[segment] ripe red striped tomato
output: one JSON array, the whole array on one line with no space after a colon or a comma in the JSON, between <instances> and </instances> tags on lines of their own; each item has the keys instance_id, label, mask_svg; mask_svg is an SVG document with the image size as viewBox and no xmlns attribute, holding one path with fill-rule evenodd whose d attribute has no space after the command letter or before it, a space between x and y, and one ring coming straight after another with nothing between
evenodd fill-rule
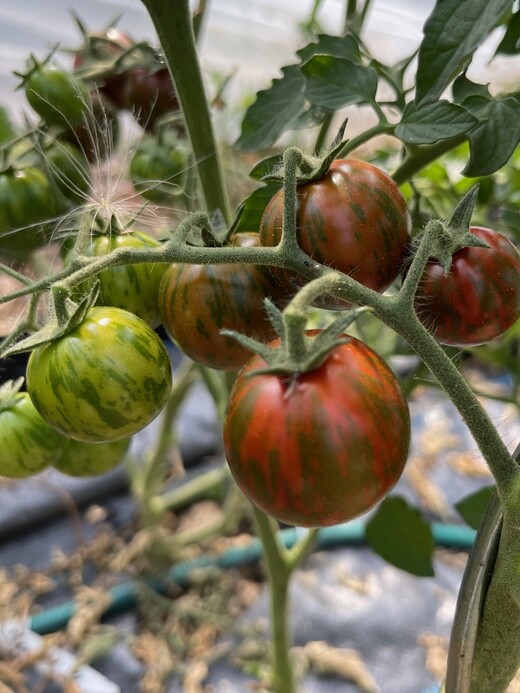
<instances>
[{"instance_id":1,"label":"ripe red striped tomato","mask_svg":"<svg viewBox=\"0 0 520 693\"><path fill-rule=\"evenodd\" d=\"M300 247L313 259L351 276L362 284L379 292L384 291L397 277L407 252L410 239L410 218L405 199L392 179L380 169L368 163L350 159L333 161L327 173L321 179L299 186L297 197L297 233ZM281 189L273 196L264 213L260 228L261 243L265 246L276 246L281 238L284 198L284 193ZM273 269L272 273L279 284L286 287L286 293L291 296L306 280L293 273ZM347 306L345 302L328 299L323 307L343 309Z\"/></svg>"},{"instance_id":2,"label":"ripe red striped tomato","mask_svg":"<svg viewBox=\"0 0 520 693\"><path fill-rule=\"evenodd\" d=\"M271 340L276 335L264 309L264 298L271 295L271 284L263 269L254 265L222 264L195 265L175 263L166 271L160 287L159 304L163 327L184 353L194 360L207 366L222 370L231 370L242 367L252 356L252 352L241 345L232 337L219 334L225 328L240 332L264 342ZM232 244L239 247L259 245L258 233L239 233L230 240Z\"/></svg>"},{"instance_id":3,"label":"ripe red striped tomato","mask_svg":"<svg viewBox=\"0 0 520 693\"><path fill-rule=\"evenodd\" d=\"M127 311L110 307L97 307L90 309L82 324L54 342L38 347L31 354L27 367L27 388L36 408L45 421L68 437L85 442L106 442L129 437L143 428L157 416L166 403L170 394L172 381L170 360L166 349L160 339L144 321Z\"/></svg>"},{"instance_id":4,"label":"ripe red striped tomato","mask_svg":"<svg viewBox=\"0 0 520 693\"><path fill-rule=\"evenodd\" d=\"M410 418L406 400L392 371L376 353L359 340L349 337L347 342L340 344L332 350L321 365L312 371L284 376L272 374L254 374L255 370L266 366L265 361L258 356L254 357L238 375L231 392L224 427L224 446L230 469L238 485L253 503L266 513L284 523L308 527L322 527L347 521L366 512L385 496L401 476L407 456L410 438Z\"/></svg>"},{"instance_id":5,"label":"ripe red striped tomato","mask_svg":"<svg viewBox=\"0 0 520 693\"><path fill-rule=\"evenodd\" d=\"M444 344L458 346L469 346L488 342L499 336L515 323L520 316L520 253L508 239L496 231L479 227L471 227L470 232L488 244L489 248L473 247L464 247L454 253L449 273L445 275L442 265L434 259L429 260L416 294L415 305L418 316L437 341Z\"/></svg>"}]
</instances>

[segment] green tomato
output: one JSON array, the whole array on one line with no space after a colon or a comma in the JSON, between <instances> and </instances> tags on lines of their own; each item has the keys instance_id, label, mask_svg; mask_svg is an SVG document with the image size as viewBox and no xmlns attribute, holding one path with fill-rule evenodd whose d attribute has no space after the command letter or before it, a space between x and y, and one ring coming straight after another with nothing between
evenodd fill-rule
<instances>
[{"instance_id":1,"label":"green tomato","mask_svg":"<svg viewBox=\"0 0 520 693\"><path fill-rule=\"evenodd\" d=\"M65 446L62 456L52 465L61 472L70 476L79 477L89 477L108 472L120 464L130 445L131 439L126 438L120 440L104 443L91 443L81 442L69 439Z\"/></svg>"},{"instance_id":2,"label":"green tomato","mask_svg":"<svg viewBox=\"0 0 520 693\"><path fill-rule=\"evenodd\" d=\"M26 256L28 252L44 245L47 240L45 222L51 221L56 213L56 200L49 180L41 170L33 166L20 169L10 168L0 173L0 253L12 256Z\"/></svg>"},{"instance_id":3,"label":"green tomato","mask_svg":"<svg viewBox=\"0 0 520 693\"><path fill-rule=\"evenodd\" d=\"M158 302L159 290L162 279L169 265L165 263L141 263L109 268L99 273L98 278L100 282L100 295L97 304L121 308L133 313L143 319L154 328L160 324L161 320ZM158 247L160 243L145 233L134 231L129 233L93 236L88 253L97 257L106 255L118 248L131 248L140 249Z\"/></svg>"},{"instance_id":4,"label":"green tomato","mask_svg":"<svg viewBox=\"0 0 520 693\"><path fill-rule=\"evenodd\" d=\"M11 141L16 137L16 130L10 119L8 112L6 108L0 106L0 144L2 145Z\"/></svg>"},{"instance_id":5,"label":"green tomato","mask_svg":"<svg viewBox=\"0 0 520 693\"><path fill-rule=\"evenodd\" d=\"M82 121L89 108L89 91L82 79L64 70L51 65L47 66L40 65L35 67L24 80L24 87L27 100L36 113L50 126L73 127Z\"/></svg>"},{"instance_id":6,"label":"green tomato","mask_svg":"<svg viewBox=\"0 0 520 693\"><path fill-rule=\"evenodd\" d=\"M64 196L73 203L84 203L87 197L90 188L91 178L90 168L86 156L78 147L66 142L56 141L44 150L44 154L46 161L44 170Z\"/></svg>"},{"instance_id":7,"label":"green tomato","mask_svg":"<svg viewBox=\"0 0 520 693\"><path fill-rule=\"evenodd\" d=\"M174 197L182 188L189 163L189 152L176 138L163 136L158 139L152 136L144 138L135 150L130 163L130 177L137 191L148 200L158 203L171 204Z\"/></svg>"},{"instance_id":8,"label":"green tomato","mask_svg":"<svg viewBox=\"0 0 520 693\"><path fill-rule=\"evenodd\" d=\"M47 422L66 436L84 442L106 442L126 438L141 430L159 414L169 398L172 382L171 364L167 350L161 340L145 322L130 312L111 307L95 307L90 309L82 323L70 332L53 342L36 348L31 354L27 367L27 389L38 411Z\"/></svg>"},{"instance_id":9,"label":"green tomato","mask_svg":"<svg viewBox=\"0 0 520 693\"><path fill-rule=\"evenodd\" d=\"M0 475L11 478L23 478L36 474L52 464L60 457L66 440L54 429L45 422L34 406L29 395L25 391L13 395L9 402L0 402L0 448L2 452L0 456Z\"/></svg>"}]
</instances>

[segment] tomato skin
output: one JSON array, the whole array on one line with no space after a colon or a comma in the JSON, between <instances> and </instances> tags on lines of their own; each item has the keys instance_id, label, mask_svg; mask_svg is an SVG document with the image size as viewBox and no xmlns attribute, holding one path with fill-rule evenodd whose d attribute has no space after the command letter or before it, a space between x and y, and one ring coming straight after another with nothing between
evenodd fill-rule
<instances>
[{"instance_id":1,"label":"tomato skin","mask_svg":"<svg viewBox=\"0 0 520 693\"><path fill-rule=\"evenodd\" d=\"M88 443L67 439L63 453L53 465L59 471L72 477L89 477L108 472L120 464L131 443L130 437L106 443Z\"/></svg>"},{"instance_id":2,"label":"tomato skin","mask_svg":"<svg viewBox=\"0 0 520 693\"><path fill-rule=\"evenodd\" d=\"M42 171L33 165L22 169L10 168L0 173L0 253L14 257L26 256L28 252L44 245L47 239L46 234L40 224L50 220L55 216L57 210L55 196L50 182Z\"/></svg>"},{"instance_id":3,"label":"tomato skin","mask_svg":"<svg viewBox=\"0 0 520 693\"><path fill-rule=\"evenodd\" d=\"M299 186L297 196L297 233L300 247L313 259L351 276L362 284L378 292L383 292L397 277L407 253L410 240L410 218L405 199L392 179L380 169L363 161L346 159L333 161L327 173L321 179ZM273 196L264 213L260 227L261 242L263 246L276 246L281 237L283 215L284 193L282 188ZM286 285L286 293L293 294L306 280L295 274L273 269L273 275L282 286ZM347 303L329 298L322 306L329 308L345 309Z\"/></svg>"},{"instance_id":4,"label":"tomato skin","mask_svg":"<svg viewBox=\"0 0 520 693\"><path fill-rule=\"evenodd\" d=\"M415 301L416 314L439 343L456 346L470 346L488 342L499 336L515 323L520 316L520 254L514 245L504 236L498 232L483 227L471 227L470 232L488 244L489 248L465 247L454 253L450 270L446 277L440 263L433 259L429 259L417 291Z\"/></svg>"},{"instance_id":5,"label":"tomato skin","mask_svg":"<svg viewBox=\"0 0 520 693\"><path fill-rule=\"evenodd\" d=\"M144 321L129 312L110 307L93 307L82 323L74 330L52 343L38 347L31 353L27 367L27 389L39 413L49 424L68 437L85 442L106 442L129 437L143 428L157 416L168 400L172 383L171 365L167 350L159 338Z\"/></svg>"},{"instance_id":6,"label":"tomato skin","mask_svg":"<svg viewBox=\"0 0 520 693\"><path fill-rule=\"evenodd\" d=\"M44 150L47 163L46 171L50 176L55 184L66 198L75 203L84 203L90 187L90 171L87 159L82 151L77 147L67 142L56 142Z\"/></svg>"},{"instance_id":7,"label":"tomato skin","mask_svg":"<svg viewBox=\"0 0 520 693\"><path fill-rule=\"evenodd\" d=\"M171 204L174 196L184 183L185 176L189 163L189 151L175 138L169 138L161 137L162 141L157 140L153 137L147 136L139 144L131 158L129 173L135 188L142 196L153 202Z\"/></svg>"},{"instance_id":8,"label":"tomato skin","mask_svg":"<svg viewBox=\"0 0 520 693\"><path fill-rule=\"evenodd\" d=\"M275 335L264 308L264 298L270 295L271 285L263 269L252 265L228 264L193 265L180 263L171 265L166 272L160 287L159 304L163 325L171 339L176 342L182 351L195 361L219 370L234 370L245 364L253 354L231 337L219 334L221 329L232 329L263 341L270 341ZM258 233L239 233L231 239L232 245L243 247L259 245Z\"/></svg>"},{"instance_id":9,"label":"tomato skin","mask_svg":"<svg viewBox=\"0 0 520 693\"><path fill-rule=\"evenodd\" d=\"M89 103L89 93L86 84L78 77L66 71L53 66L37 66L29 75L24 82L25 94L28 102L39 116L50 126L70 127L79 123L83 118Z\"/></svg>"},{"instance_id":10,"label":"tomato skin","mask_svg":"<svg viewBox=\"0 0 520 693\"><path fill-rule=\"evenodd\" d=\"M347 521L365 513L384 497L399 479L406 461L410 439L410 417L406 400L392 371L376 353L353 336L347 342L334 348L320 366L312 371L292 376L252 373L266 364L259 356L254 357L237 376L230 395L224 427L224 448L233 477L246 496L259 508L281 522L306 527L324 527Z\"/></svg>"},{"instance_id":11,"label":"tomato skin","mask_svg":"<svg viewBox=\"0 0 520 693\"><path fill-rule=\"evenodd\" d=\"M163 277L169 265L165 263L142 263L115 267L100 272L97 276L100 282L100 295L98 301L99 305L111 306L123 309L133 313L142 319L154 328L160 325L161 319L158 303L160 285ZM100 235L92 237L87 254L99 257L106 255L119 248L132 248L139 249L157 247L161 244L146 233L135 231L123 234Z\"/></svg>"},{"instance_id":12,"label":"tomato skin","mask_svg":"<svg viewBox=\"0 0 520 693\"><path fill-rule=\"evenodd\" d=\"M147 131L153 131L157 119L166 114L180 109L174 86L167 67L162 67L152 72L144 67L128 70L126 83L125 102L132 111L137 122Z\"/></svg>"},{"instance_id":13,"label":"tomato skin","mask_svg":"<svg viewBox=\"0 0 520 693\"><path fill-rule=\"evenodd\" d=\"M52 464L62 453L65 442L64 438L44 421L34 406L29 395L25 392L17 394L14 402L6 408L0 410L0 448L3 452L0 456L0 476L12 478L24 478L38 473Z\"/></svg>"}]
</instances>

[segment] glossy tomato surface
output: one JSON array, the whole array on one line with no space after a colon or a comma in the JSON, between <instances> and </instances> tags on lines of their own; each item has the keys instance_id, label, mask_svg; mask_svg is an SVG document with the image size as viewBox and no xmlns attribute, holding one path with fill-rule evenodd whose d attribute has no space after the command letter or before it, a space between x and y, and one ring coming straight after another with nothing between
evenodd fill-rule
<instances>
[{"instance_id":1,"label":"glossy tomato surface","mask_svg":"<svg viewBox=\"0 0 520 693\"><path fill-rule=\"evenodd\" d=\"M158 301L159 291L161 281L168 267L166 263L140 263L112 267L99 273L97 277L100 283L100 295L98 301L100 305L111 306L123 309L133 313L143 319L152 327L157 327L161 320ZM128 248L141 249L157 247L161 244L146 233L135 231L129 233L93 236L87 253L100 258L119 248Z\"/></svg>"},{"instance_id":2,"label":"glossy tomato surface","mask_svg":"<svg viewBox=\"0 0 520 693\"><path fill-rule=\"evenodd\" d=\"M36 67L27 78L24 83L25 93L28 102L40 117L50 126L73 126L82 120L88 107L89 99L88 89L84 81L73 74L52 65Z\"/></svg>"},{"instance_id":3,"label":"glossy tomato surface","mask_svg":"<svg viewBox=\"0 0 520 693\"><path fill-rule=\"evenodd\" d=\"M415 306L419 318L439 343L456 346L469 346L488 342L498 337L514 324L520 316L520 253L506 237L496 231L479 227L471 227L470 232L488 244L489 248L465 247L455 252L449 272L446 276L443 267L434 259L429 260L416 294Z\"/></svg>"},{"instance_id":4,"label":"glossy tomato surface","mask_svg":"<svg viewBox=\"0 0 520 693\"><path fill-rule=\"evenodd\" d=\"M351 159L333 161L328 172L321 179L299 186L297 197L297 236L300 247L313 259L351 276L362 284L379 292L385 291L396 278L402 267L410 239L410 218L405 199L392 179L380 169L368 163ZM260 228L261 243L265 246L276 246L281 238L284 198L284 193L281 189L273 196L264 213ZM305 281L298 276L274 269L273 274L282 285L286 283L289 296ZM345 302L335 302L332 298L324 304L331 308L345 308Z\"/></svg>"},{"instance_id":5,"label":"glossy tomato surface","mask_svg":"<svg viewBox=\"0 0 520 693\"><path fill-rule=\"evenodd\" d=\"M66 439L44 421L34 406L29 395L24 391L13 396L12 402L7 406L0 404L0 476L12 478L23 478L36 474L52 464L61 456Z\"/></svg>"},{"instance_id":6,"label":"glossy tomato surface","mask_svg":"<svg viewBox=\"0 0 520 693\"><path fill-rule=\"evenodd\" d=\"M172 384L171 365L167 351L160 339L144 321L127 311L110 307L93 307L78 327L54 342L37 348L31 353L27 368L27 388L38 411L49 424L70 438L86 442L105 442L129 437L146 426L158 415L168 399Z\"/></svg>"},{"instance_id":7,"label":"glossy tomato surface","mask_svg":"<svg viewBox=\"0 0 520 693\"><path fill-rule=\"evenodd\" d=\"M271 284L263 269L253 265L227 264L203 265L173 264L166 272L161 285L159 303L163 326L172 340L192 359L207 366L222 370L231 370L239 368L252 356L252 352L239 344L234 338L220 334L221 329L231 329L266 342L276 336L265 311L264 299L271 295ZM242 247L259 245L258 233L240 233L233 237L231 244Z\"/></svg>"},{"instance_id":8,"label":"glossy tomato surface","mask_svg":"<svg viewBox=\"0 0 520 693\"><path fill-rule=\"evenodd\" d=\"M63 453L53 465L59 471L70 476L79 477L89 477L108 472L121 464L130 444L131 438L104 443L89 443L68 439L64 447Z\"/></svg>"},{"instance_id":9,"label":"glossy tomato surface","mask_svg":"<svg viewBox=\"0 0 520 693\"><path fill-rule=\"evenodd\" d=\"M272 374L254 374L255 370L266 366L260 357L254 357L239 374L231 391L224 429L225 452L233 477L246 496L260 509L281 522L308 527L323 527L347 521L366 512L385 496L401 476L408 454L410 438L410 419L407 403L394 375L384 361L365 344L352 337L334 348L319 367L309 372L284 377Z\"/></svg>"},{"instance_id":10,"label":"glossy tomato surface","mask_svg":"<svg viewBox=\"0 0 520 693\"><path fill-rule=\"evenodd\" d=\"M50 182L43 171L33 166L19 169L10 168L0 173L0 254L18 257L26 256L28 252L44 245L47 240L46 230L44 222L51 222L57 211L56 198Z\"/></svg>"}]
</instances>

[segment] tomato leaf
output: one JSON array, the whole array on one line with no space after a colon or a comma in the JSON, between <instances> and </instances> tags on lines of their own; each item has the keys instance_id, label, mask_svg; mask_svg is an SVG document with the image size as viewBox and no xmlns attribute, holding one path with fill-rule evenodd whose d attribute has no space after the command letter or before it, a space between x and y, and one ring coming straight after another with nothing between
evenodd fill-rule
<instances>
[{"instance_id":1,"label":"tomato leaf","mask_svg":"<svg viewBox=\"0 0 520 693\"><path fill-rule=\"evenodd\" d=\"M475 83L468 79L465 73L463 73L452 83L452 92L454 100L458 103L462 103L467 98L471 96L475 96L490 97L488 86Z\"/></svg>"},{"instance_id":2,"label":"tomato leaf","mask_svg":"<svg viewBox=\"0 0 520 693\"><path fill-rule=\"evenodd\" d=\"M328 55L345 58L357 62L361 60L361 56L358 43L354 36L348 34L344 36L332 36L324 34L319 34L317 42L308 44L307 46L296 52L302 63L307 62L313 55L318 54Z\"/></svg>"},{"instance_id":3,"label":"tomato leaf","mask_svg":"<svg viewBox=\"0 0 520 693\"><path fill-rule=\"evenodd\" d=\"M444 100L428 104L416 110L412 104L408 104L404 112L402 120L395 128L395 135L404 142L412 144L433 144L438 141L450 139L465 133L478 124L478 119L463 107Z\"/></svg>"},{"instance_id":4,"label":"tomato leaf","mask_svg":"<svg viewBox=\"0 0 520 693\"><path fill-rule=\"evenodd\" d=\"M511 16L505 33L494 54L499 54L514 55L518 53L520 49L520 9L516 13Z\"/></svg>"},{"instance_id":5,"label":"tomato leaf","mask_svg":"<svg viewBox=\"0 0 520 693\"><path fill-rule=\"evenodd\" d=\"M480 525L486 509L491 498L496 492L495 485L485 487L474 493L467 496L456 504L455 507L458 512L471 528L477 530Z\"/></svg>"},{"instance_id":6,"label":"tomato leaf","mask_svg":"<svg viewBox=\"0 0 520 693\"><path fill-rule=\"evenodd\" d=\"M348 105L374 102L377 86L377 71L372 67L356 63L349 59L328 55L315 55L302 66L301 71L306 78L305 95L312 104L332 110L336 110Z\"/></svg>"},{"instance_id":7,"label":"tomato leaf","mask_svg":"<svg viewBox=\"0 0 520 693\"><path fill-rule=\"evenodd\" d=\"M256 101L249 108L242 123L242 131L236 145L244 151L254 151L267 148L272 145L285 130L290 128L292 122L304 111L306 104L303 93L305 85L305 79L301 73L298 65L291 65L282 68L283 76L279 79L274 80L269 88L258 92Z\"/></svg>"},{"instance_id":8,"label":"tomato leaf","mask_svg":"<svg viewBox=\"0 0 520 693\"><path fill-rule=\"evenodd\" d=\"M512 4L512 0L448 0L438 1L424 26L424 37L419 50L418 58L416 100L417 105L435 101L449 84L469 63L473 53L486 37L501 21Z\"/></svg>"},{"instance_id":9,"label":"tomato leaf","mask_svg":"<svg viewBox=\"0 0 520 693\"><path fill-rule=\"evenodd\" d=\"M258 232L263 213L267 205L273 196L283 184L279 181L269 181L267 184L254 190L239 206L236 218L232 225L232 232L237 233L249 231Z\"/></svg>"},{"instance_id":10,"label":"tomato leaf","mask_svg":"<svg viewBox=\"0 0 520 693\"><path fill-rule=\"evenodd\" d=\"M492 174L506 164L520 141L520 101L512 96L489 98L474 96L464 100L464 106L478 117L480 122L468 135L470 146L470 159L463 172L465 176L474 177Z\"/></svg>"},{"instance_id":11,"label":"tomato leaf","mask_svg":"<svg viewBox=\"0 0 520 693\"><path fill-rule=\"evenodd\" d=\"M401 569L418 576L434 576L432 559L435 543L430 526L417 509L410 506L401 496L389 496L381 504L376 512L367 523L366 530L366 539L371 548L388 562Z\"/></svg>"}]
</instances>

